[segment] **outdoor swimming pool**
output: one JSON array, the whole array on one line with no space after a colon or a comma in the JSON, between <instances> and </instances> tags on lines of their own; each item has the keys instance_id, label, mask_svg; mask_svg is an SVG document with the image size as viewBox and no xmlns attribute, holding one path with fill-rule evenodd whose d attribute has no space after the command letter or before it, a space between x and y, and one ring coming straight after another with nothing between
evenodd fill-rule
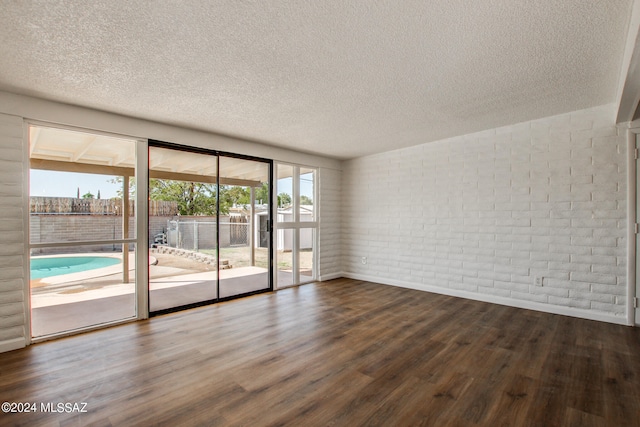
<instances>
[{"instance_id":1,"label":"outdoor swimming pool","mask_svg":"<svg viewBox=\"0 0 640 427\"><path fill-rule=\"evenodd\" d=\"M69 257L60 257L32 258L30 263L31 279L39 279L54 276L80 272L111 266L120 263L121 259L110 257L86 256L71 256Z\"/></svg>"}]
</instances>

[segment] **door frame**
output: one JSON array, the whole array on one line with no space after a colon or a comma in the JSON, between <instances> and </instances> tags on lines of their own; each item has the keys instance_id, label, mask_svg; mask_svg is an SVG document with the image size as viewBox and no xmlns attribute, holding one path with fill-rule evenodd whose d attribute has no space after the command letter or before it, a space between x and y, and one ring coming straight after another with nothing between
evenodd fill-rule
<instances>
[{"instance_id":1,"label":"door frame","mask_svg":"<svg viewBox=\"0 0 640 427\"><path fill-rule=\"evenodd\" d=\"M640 186L638 185L639 171L638 163L640 162L638 154L640 150L640 120L630 123L627 132L628 181L627 213L628 225L628 239L627 276L628 280L627 295L627 324L630 326L640 326L640 308L634 307L640 298L640 282L638 279L640 275L637 269L640 268L640 262L636 261L640 252L637 248L640 243L640 236L636 229L636 224L640 223L640 210L637 205L640 200L638 193Z\"/></svg>"}]
</instances>

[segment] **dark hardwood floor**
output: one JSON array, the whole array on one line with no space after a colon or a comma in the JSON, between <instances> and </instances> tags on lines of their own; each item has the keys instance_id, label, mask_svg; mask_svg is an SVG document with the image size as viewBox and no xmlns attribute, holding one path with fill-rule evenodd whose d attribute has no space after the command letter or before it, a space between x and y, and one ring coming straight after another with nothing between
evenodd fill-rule
<instances>
[{"instance_id":1,"label":"dark hardwood floor","mask_svg":"<svg viewBox=\"0 0 640 427\"><path fill-rule=\"evenodd\" d=\"M627 426L640 425L640 329L536 312L358 281L341 279L246 298L44 343L0 355L0 402L37 403L37 413L0 413L0 425L121 426L147 425L344 426L364 425L487 426ZM87 403L86 413L42 413L41 403Z\"/></svg>"}]
</instances>

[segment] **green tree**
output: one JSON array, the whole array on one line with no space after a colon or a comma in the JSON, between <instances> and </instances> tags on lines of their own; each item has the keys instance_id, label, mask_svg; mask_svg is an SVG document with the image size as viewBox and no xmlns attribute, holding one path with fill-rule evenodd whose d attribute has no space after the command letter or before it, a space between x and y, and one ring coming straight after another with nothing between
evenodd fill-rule
<instances>
[{"instance_id":1,"label":"green tree","mask_svg":"<svg viewBox=\"0 0 640 427\"><path fill-rule=\"evenodd\" d=\"M225 186L221 186L221 202L223 198L223 192L225 198L232 205L233 203L238 204L246 205L250 204L250 189L247 187L234 186L230 187ZM257 204L269 204L269 188L268 183L264 182L260 187L255 187L255 200ZM285 193L281 193L278 197L279 207L282 203L286 205L291 203L291 196Z\"/></svg>"},{"instance_id":2,"label":"green tree","mask_svg":"<svg viewBox=\"0 0 640 427\"><path fill-rule=\"evenodd\" d=\"M149 198L152 200L175 201L178 205L178 211L180 215L196 216L199 215L215 215L216 209L216 184L160 179L149 179ZM233 196L225 196L227 189L222 186L220 190L221 196L220 210L222 214L228 213L230 207L233 203ZM119 184L120 187L117 192L117 199L121 199L123 195L122 182L123 184L123 178L119 176L108 181L112 183ZM129 189L131 197L134 197L136 185L135 178L131 177L129 181Z\"/></svg>"},{"instance_id":3,"label":"green tree","mask_svg":"<svg viewBox=\"0 0 640 427\"><path fill-rule=\"evenodd\" d=\"M178 210L181 215L215 215L216 211L216 190L214 184L170 180L154 179L149 179L149 196L151 200L155 200L176 201L178 205ZM225 204L221 203L221 213L228 213L229 204L227 200Z\"/></svg>"},{"instance_id":4,"label":"green tree","mask_svg":"<svg viewBox=\"0 0 640 427\"><path fill-rule=\"evenodd\" d=\"M292 199L290 195L286 193L281 193L277 195L278 199L278 206L281 207L291 205L292 201Z\"/></svg>"},{"instance_id":5,"label":"green tree","mask_svg":"<svg viewBox=\"0 0 640 427\"><path fill-rule=\"evenodd\" d=\"M83 195L82 196L83 199L93 199L96 197L90 192L88 192Z\"/></svg>"},{"instance_id":6,"label":"green tree","mask_svg":"<svg viewBox=\"0 0 640 427\"><path fill-rule=\"evenodd\" d=\"M300 204L303 205L313 205L313 203L312 199L305 195L301 195L300 198Z\"/></svg>"},{"instance_id":7,"label":"green tree","mask_svg":"<svg viewBox=\"0 0 640 427\"><path fill-rule=\"evenodd\" d=\"M250 192L249 188L240 186L220 186L220 198L221 202L233 206L234 204L239 205L246 205L250 203Z\"/></svg>"},{"instance_id":8,"label":"green tree","mask_svg":"<svg viewBox=\"0 0 640 427\"><path fill-rule=\"evenodd\" d=\"M123 199L123 176L118 176L107 181L110 183L118 185L118 189L116 192L117 196L111 199ZM135 197L135 193L136 183L135 177L129 177L129 190L130 198Z\"/></svg>"},{"instance_id":9,"label":"green tree","mask_svg":"<svg viewBox=\"0 0 640 427\"><path fill-rule=\"evenodd\" d=\"M158 200L177 201L180 215L211 215L215 214L216 205L215 200L215 184L211 184L157 179L149 179L149 196L151 200ZM250 205L250 190L249 187L220 185L220 214L226 214L233 205ZM269 204L269 191L268 182L255 189L255 199L258 204ZM281 192L278 196L278 206L286 206L292 203L291 195ZM120 185L116 198L122 198L122 177L116 177L108 181ZM132 176L129 181L131 197L135 194L135 180ZM305 198L303 204L312 204L311 199Z\"/></svg>"},{"instance_id":10,"label":"green tree","mask_svg":"<svg viewBox=\"0 0 640 427\"><path fill-rule=\"evenodd\" d=\"M269 190L267 182L263 183L261 187L257 187L255 191L255 197L256 203L261 204L267 204L270 202L269 197Z\"/></svg>"}]
</instances>

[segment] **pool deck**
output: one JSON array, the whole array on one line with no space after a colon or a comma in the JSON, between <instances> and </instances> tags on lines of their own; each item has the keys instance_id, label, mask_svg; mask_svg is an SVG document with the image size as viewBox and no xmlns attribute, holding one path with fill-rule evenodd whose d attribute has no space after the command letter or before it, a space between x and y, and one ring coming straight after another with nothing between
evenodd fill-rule
<instances>
[{"instance_id":1,"label":"pool deck","mask_svg":"<svg viewBox=\"0 0 640 427\"><path fill-rule=\"evenodd\" d=\"M31 327L33 337L41 337L65 331L71 331L105 323L136 318L134 278L131 283L116 283L96 289L74 291L72 287L53 289L32 296ZM268 270L258 267L239 267L221 271L218 286L216 284L215 271L179 274L179 269L172 267L163 267L150 265L150 274L175 274L169 277L155 277L150 280L149 300L151 311L155 311L215 299L218 287L222 298L264 289L268 278ZM284 281L288 273L279 271L279 276ZM77 288L83 288L80 282ZM97 280L93 277L86 280Z\"/></svg>"},{"instance_id":2,"label":"pool deck","mask_svg":"<svg viewBox=\"0 0 640 427\"><path fill-rule=\"evenodd\" d=\"M130 283L123 283L122 263L97 269L39 279L31 280L31 322L32 336L39 337L75 330L111 322L136 318L135 291L135 253L129 253ZM220 276L217 284L215 270L208 270L211 266L178 260L160 265L155 257L149 256L149 298L150 312L217 299L219 290L221 298L244 294L265 289L268 283L268 270L260 267L236 267L220 270ZM278 283L284 286L292 284L292 272L278 270ZM109 254L108 256L120 259L119 254Z\"/></svg>"}]
</instances>

